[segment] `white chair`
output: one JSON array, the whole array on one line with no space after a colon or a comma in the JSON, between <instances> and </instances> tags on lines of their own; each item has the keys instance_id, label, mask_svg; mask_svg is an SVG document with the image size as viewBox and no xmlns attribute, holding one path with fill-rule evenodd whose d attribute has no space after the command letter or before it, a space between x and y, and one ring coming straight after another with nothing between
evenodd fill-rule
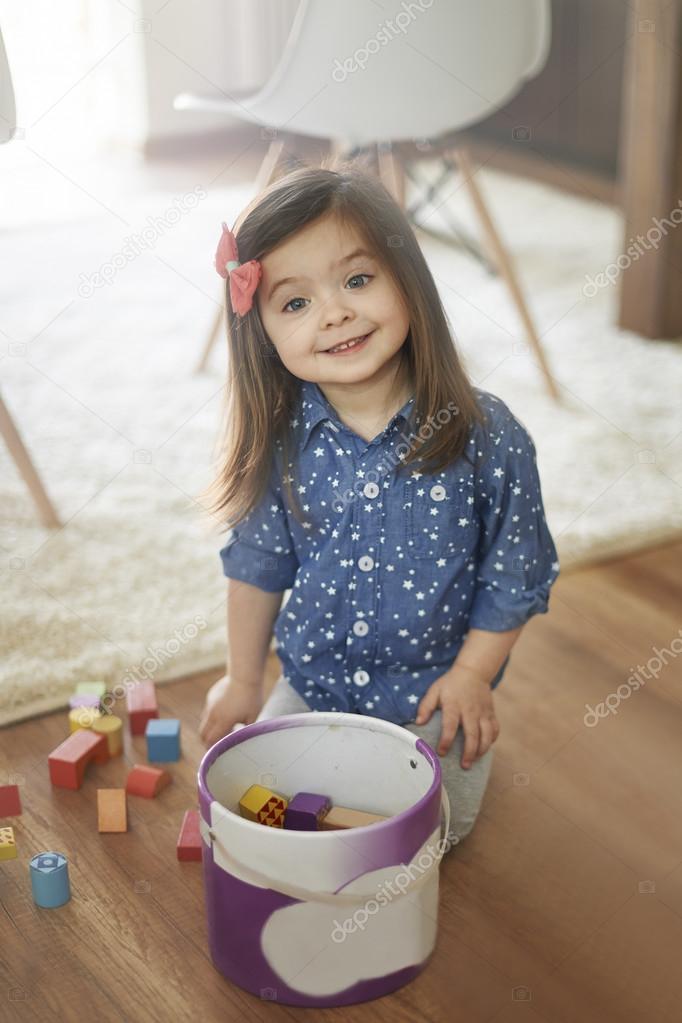
<instances>
[{"instance_id":1,"label":"white chair","mask_svg":"<svg viewBox=\"0 0 682 1023\"><path fill-rule=\"evenodd\" d=\"M235 101L222 94L204 95L180 94L173 103L177 110L222 112L262 127L272 140L256 181L257 192L274 178L286 143L281 133L331 139L336 151L354 152L378 145L377 161L382 180L404 208L405 193L404 167L396 143L443 140L487 117L505 105L546 63L550 40L550 0L444 0L426 5L426 0L384 0L380 6L369 0L346 0L342 4L324 0L301 0L282 55L268 82L258 92ZM451 158L457 164L479 217L489 257L507 283L552 397L559 397L508 254L477 185L471 159L463 143L454 140L443 148L447 172L452 170ZM220 324L219 316L201 361L203 367Z\"/></svg>"},{"instance_id":2,"label":"white chair","mask_svg":"<svg viewBox=\"0 0 682 1023\"><path fill-rule=\"evenodd\" d=\"M0 434L6 442L8 449L34 500L42 523L49 528L59 527L60 522L27 450L24 445L10 413L0 395ZM11 140L16 130L16 111L13 85L8 61L1 32L0 33L0 143L5 143Z\"/></svg>"}]
</instances>

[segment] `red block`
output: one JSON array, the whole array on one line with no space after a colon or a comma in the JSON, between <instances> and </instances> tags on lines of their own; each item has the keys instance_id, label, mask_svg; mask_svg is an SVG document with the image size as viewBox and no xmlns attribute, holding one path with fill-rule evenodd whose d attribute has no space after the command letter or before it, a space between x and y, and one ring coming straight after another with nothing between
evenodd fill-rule
<instances>
[{"instance_id":1,"label":"red block","mask_svg":"<svg viewBox=\"0 0 682 1023\"><path fill-rule=\"evenodd\" d=\"M0 817L16 816L22 814L22 808L20 798L19 789L17 785L5 785L0 787Z\"/></svg>"},{"instance_id":2,"label":"red block","mask_svg":"<svg viewBox=\"0 0 682 1023\"><path fill-rule=\"evenodd\" d=\"M195 810L189 810L185 812L177 844L177 859L181 861L202 861L202 841L199 828L199 812Z\"/></svg>"},{"instance_id":3,"label":"red block","mask_svg":"<svg viewBox=\"0 0 682 1023\"><path fill-rule=\"evenodd\" d=\"M147 723L150 719L159 717L155 686L152 681L142 681L127 691L127 705L131 735L144 735Z\"/></svg>"},{"instance_id":4,"label":"red block","mask_svg":"<svg viewBox=\"0 0 682 1023\"><path fill-rule=\"evenodd\" d=\"M126 793L141 796L147 798L153 798L171 781L171 777L166 771L147 765L135 765L129 773L126 782Z\"/></svg>"},{"instance_id":5,"label":"red block","mask_svg":"<svg viewBox=\"0 0 682 1023\"><path fill-rule=\"evenodd\" d=\"M98 764L105 764L110 758L106 736L97 734L88 729L78 729L59 745L48 757L50 779L53 785L76 790L82 786L86 766L91 762Z\"/></svg>"}]
</instances>

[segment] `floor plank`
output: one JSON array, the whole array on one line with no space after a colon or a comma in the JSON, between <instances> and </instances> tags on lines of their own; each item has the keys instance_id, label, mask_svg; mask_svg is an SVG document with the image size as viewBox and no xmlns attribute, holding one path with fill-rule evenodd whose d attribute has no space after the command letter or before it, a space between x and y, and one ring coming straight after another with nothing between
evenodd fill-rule
<instances>
[{"instance_id":1,"label":"floor plank","mask_svg":"<svg viewBox=\"0 0 682 1023\"><path fill-rule=\"evenodd\" d=\"M443 862L438 943L429 965L412 984L384 1000L339 1010L315 1010L315 1019L450 1020L454 1011L472 1023L512 1023L522 1011L527 1023L637 1023L654 1018L660 1023L679 1019L682 979L677 962L682 941L682 762L678 754L682 719L682 660L669 644L682 636L682 542L561 575L553 591L549 614L535 617L522 634L494 700L501 726L490 782L474 832ZM176 862L175 843L184 810L196 804L196 770L204 749L197 732L204 695L219 671L159 686L161 714L181 719L183 759L170 767L174 782L155 800L128 799L130 828L126 834L99 835L96 826L96 788L122 785L129 765L146 760L144 738L125 737L124 757L89 773L79 792L51 788L45 758L66 732L63 711L0 731L0 784L15 780L22 785L24 814L13 820L20 857L0 865L1 930L0 1001L16 1020L76 1019L85 1006L99 1020L159 1021L192 1017L210 1021L304 1018L300 1010L253 997L226 981L212 966L206 941L201 864ZM35 851L57 847L69 857L73 899L57 911L38 910L31 900L27 861ZM626 680L665 648L670 653L637 691ZM613 710L588 726L585 711L610 697ZM278 677L279 664L273 654L268 665L269 685Z\"/></svg>"}]
</instances>

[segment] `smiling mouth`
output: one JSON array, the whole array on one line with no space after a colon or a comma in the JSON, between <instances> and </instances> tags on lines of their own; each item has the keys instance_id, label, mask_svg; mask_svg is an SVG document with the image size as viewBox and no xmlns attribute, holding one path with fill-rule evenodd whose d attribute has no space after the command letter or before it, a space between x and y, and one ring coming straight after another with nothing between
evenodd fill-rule
<instances>
[{"instance_id":1,"label":"smiling mouth","mask_svg":"<svg viewBox=\"0 0 682 1023\"><path fill-rule=\"evenodd\" d=\"M363 345L373 332L372 330L366 334L338 345L326 350L324 354L335 354L355 350Z\"/></svg>"}]
</instances>

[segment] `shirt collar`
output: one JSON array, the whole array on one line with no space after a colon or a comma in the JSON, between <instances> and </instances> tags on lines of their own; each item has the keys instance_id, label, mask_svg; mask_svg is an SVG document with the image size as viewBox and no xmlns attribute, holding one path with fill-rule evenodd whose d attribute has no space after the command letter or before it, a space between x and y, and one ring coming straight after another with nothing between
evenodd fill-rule
<instances>
[{"instance_id":1,"label":"shirt collar","mask_svg":"<svg viewBox=\"0 0 682 1023\"><path fill-rule=\"evenodd\" d=\"M339 418L335 410L317 384L303 379L301 383L299 410L297 414L301 427L301 436L300 443L301 451L305 448L316 425L321 421L329 421L332 429L336 431L346 428ZM407 421L416 397L412 395L386 426L386 430L399 417Z\"/></svg>"}]
</instances>

